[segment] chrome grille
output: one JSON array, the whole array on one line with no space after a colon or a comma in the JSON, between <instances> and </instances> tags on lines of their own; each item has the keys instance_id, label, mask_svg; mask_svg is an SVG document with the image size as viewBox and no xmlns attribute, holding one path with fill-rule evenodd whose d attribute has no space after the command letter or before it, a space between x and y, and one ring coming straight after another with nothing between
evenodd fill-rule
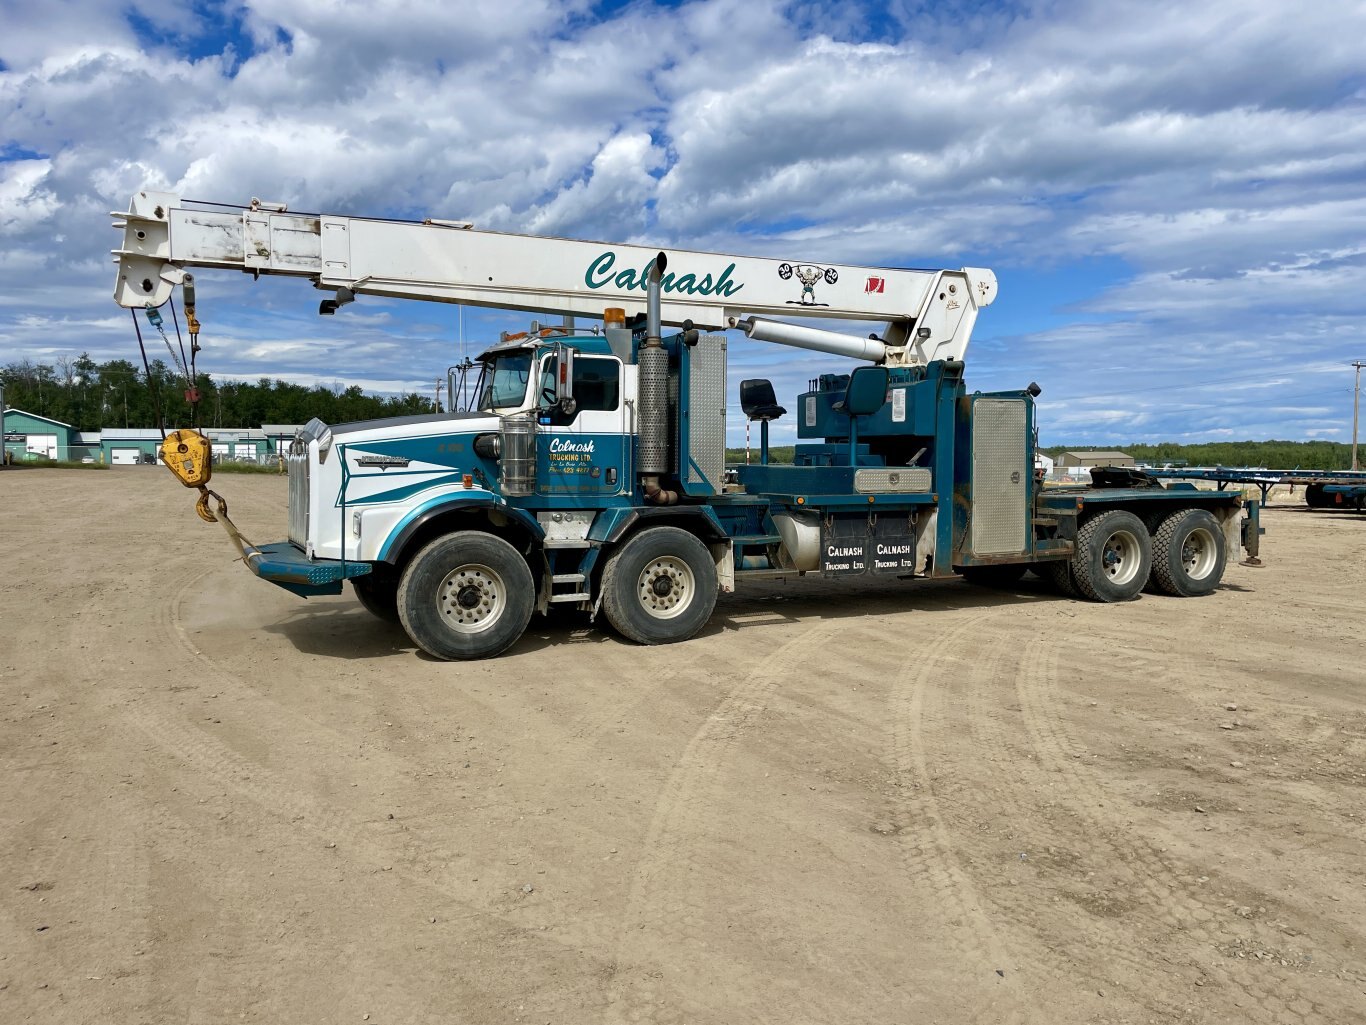
<instances>
[{"instance_id":1,"label":"chrome grille","mask_svg":"<svg viewBox=\"0 0 1366 1025\"><path fill-rule=\"evenodd\" d=\"M291 542L306 549L308 537L308 507L310 466L308 441L297 437L290 445L286 460L288 476L288 537Z\"/></svg>"}]
</instances>

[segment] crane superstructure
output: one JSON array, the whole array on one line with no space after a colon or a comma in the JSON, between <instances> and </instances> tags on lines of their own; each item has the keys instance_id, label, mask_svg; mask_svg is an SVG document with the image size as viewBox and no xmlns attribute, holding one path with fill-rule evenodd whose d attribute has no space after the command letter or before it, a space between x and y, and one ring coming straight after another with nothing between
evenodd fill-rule
<instances>
[{"instance_id":1,"label":"crane superstructure","mask_svg":"<svg viewBox=\"0 0 1366 1025\"><path fill-rule=\"evenodd\" d=\"M190 266L236 269L249 273L303 277L336 294L322 309L330 313L360 294L599 318L606 307L637 307L645 300L648 272L658 250L645 247L478 230L466 222L434 219L418 222L288 212L283 204L257 201L236 209L184 201L171 193L139 192L115 225L124 230L115 298L125 308L161 307ZM674 249L660 284L659 311L662 324L717 329L737 327L756 338L892 365L963 359L978 310L995 299L996 277L986 269L924 270L866 267L737 256ZM773 315L887 323L881 338L865 338L771 321Z\"/></svg>"},{"instance_id":2,"label":"crane superstructure","mask_svg":"<svg viewBox=\"0 0 1366 1025\"><path fill-rule=\"evenodd\" d=\"M505 337L482 354L474 410L337 425L309 422L289 447L289 540L250 548L246 561L255 574L304 596L339 592L347 579L370 612L400 621L418 646L443 659L494 655L518 640L533 611L565 606L603 614L621 634L643 644L690 638L708 621L718 594L753 576L966 576L981 583L1010 583L1034 563L1066 592L1108 602L1133 597L1147 582L1172 594L1204 594L1218 584L1229 548L1256 550L1256 503L1240 521L1241 497L1165 488L1152 479L1101 477L1094 488L1045 492L1034 476L1034 399L1039 389L968 394L962 362L978 312L995 299L996 277L981 268L915 270L672 250L477 230L462 221L411 222L299 213L255 200L239 208L199 203L144 190L118 218L116 302L134 310L156 310L200 267L300 277L333 294L319 305L326 315L367 294L602 319L587 332L556 326ZM796 462L778 466L768 460L768 423L785 414L766 379L739 383L745 417L762 425L761 461L728 472L725 463L727 328L757 339L853 358L865 364L845 374L821 374L798 399ZM187 449L168 446L165 459L185 484L202 486L211 469ZM883 323L882 334L857 335L778 318Z\"/></svg>"}]
</instances>

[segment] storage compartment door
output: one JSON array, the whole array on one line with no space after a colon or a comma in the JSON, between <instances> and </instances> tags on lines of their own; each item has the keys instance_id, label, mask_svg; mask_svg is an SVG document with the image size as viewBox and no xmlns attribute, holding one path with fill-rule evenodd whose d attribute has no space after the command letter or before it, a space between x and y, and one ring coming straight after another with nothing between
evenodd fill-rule
<instances>
[{"instance_id":1,"label":"storage compartment door","mask_svg":"<svg viewBox=\"0 0 1366 1025\"><path fill-rule=\"evenodd\" d=\"M1030 473L1028 462L1028 423L1026 401L980 397L973 403L972 444L972 506L970 516L970 541L972 552L975 556L1021 554L1027 551L1028 504Z\"/></svg>"}]
</instances>

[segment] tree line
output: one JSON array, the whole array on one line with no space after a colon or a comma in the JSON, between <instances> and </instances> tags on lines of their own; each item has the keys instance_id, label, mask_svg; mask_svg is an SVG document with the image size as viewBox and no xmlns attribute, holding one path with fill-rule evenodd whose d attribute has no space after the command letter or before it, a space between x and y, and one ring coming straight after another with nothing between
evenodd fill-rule
<instances>
[{"instance_id":1,"label":"tree line","mask_svg":"<svg viewBox=\"0 0 1366 1025\"><path fill-rule=\"evenodd\" d=\"M433 411L433 399L414 393L397 396L368 395L358 386L306 386L263 377L253 383L218 378L198 373L196 381L200 396L196 418L192 416L184 376L161 360L151 361L151 381L142 367L121 359L98 364L85 353L75 358L60 357L53 366L26 360L0 366L0 378L6 406L64 422L81 431L97 431L110 427L150 428L157 426L158 405L165 426L254 427L264 424L303 424L315 416L330 424Z\"/></svg>"},{"instance_id":2,"label":"tree line","mask_svg":"<svg viewBox=\"0 0 1366 1025\"><path fill-rule=\"evenodd\" d=\"M61 357L52 365L23 360L0 367L6 405L66 423L81 431L97 431L107 427L155 428L159 404L166 426L253 427L263 424L301 424L316 416L329 424L432 412L433 400L416 392L392 397L367 394L358 386L306 386L263 377L253 383L196 375L200 397L197 417L193 419L183 376L160 360L151 361L151 389L143 368L123 359L97 363L84 353L75 358ZM1064 451L1119 450L1147 464L1339 470L1351 467L1350 446L1340 442L1273 440L1191 444L1073 445L1044 446L1039 450L1054 457ZM790 463L794 456L793 446L774 446L770 456L775 462ZM727 449L727 462L744 463L744 449ZM758 461L757 443L751 457Z\"/></svg>"}]
</instances>

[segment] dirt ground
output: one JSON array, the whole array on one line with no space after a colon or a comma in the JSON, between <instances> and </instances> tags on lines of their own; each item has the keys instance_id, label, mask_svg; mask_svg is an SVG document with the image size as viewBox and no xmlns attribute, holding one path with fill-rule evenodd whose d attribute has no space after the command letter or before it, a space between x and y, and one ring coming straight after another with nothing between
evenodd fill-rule
<instances>
[{"instance_id":1,"label":"dirt ground","mask_svg":"<svg viewBox=\"0 0 1366 1025\"><path fill-rule=\"evenodd\" d=\"M0 472L0 1011L5 1022L82 1023L783 1023L1346 1023L1366 1018L1366 516L1310 512L1286 498L1265 515L1264 569L1230 566L1223 589L1206 598L1097 606L1060 599L1035 580L999 594L955 582L767 584L723 600L705 634L683 646L636 648L574 619L538 622L506 657L477 664L437 664L346 596L303 602L248 575L218 530L195 519L190 495L158 470ZM285 486L277 477L220 477L242 530L261 541L285 535Z\"/></svg>"}]
</instances>

